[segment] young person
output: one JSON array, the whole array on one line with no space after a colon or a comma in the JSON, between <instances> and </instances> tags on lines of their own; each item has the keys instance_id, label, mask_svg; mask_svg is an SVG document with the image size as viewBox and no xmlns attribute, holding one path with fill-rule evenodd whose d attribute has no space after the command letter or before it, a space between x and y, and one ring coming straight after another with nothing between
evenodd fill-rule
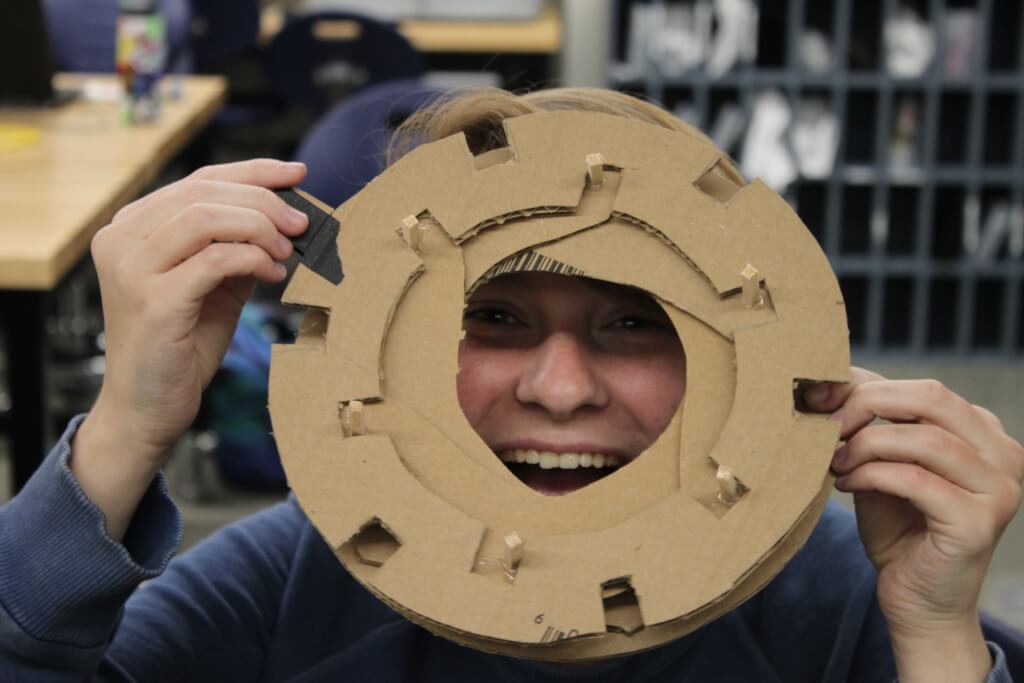
<instances>
[{"instance_id":1,"label":"young person","mask_svg":"<svg viewBox=\"0 0 1024 683\"><path fill-rule=\"evenodd\" d=\"M833 459L838 489L855 493L858 520L830 505L805 547L765 589L740 607L689 635L650 652L572 668L515 660L462 648L408 623L355 584L292 499L230 527L167 565L180 539L181 523L159 471L173 445L196 416L201 393L219 365L254 281L280 282L292 237L303 232L307 221L267 189L296 185L306 173L301 165L260 160L205 168L124 208L93 240L108 339L108 373L90 414L75 419L25 489L0 510L0 680L309 680L446 681L454 680L805 681L1008 681L1002 652L982 637L976 601L997 540L1019 506L1024 452L989 411L970 404L935 381L891 381L855 367L851 385L818 386L804 397L812 409L834 413L846 442ZM524 482L545 494L567 493L601 474L594 460L632 459L658 438L685 394L685 353L664 315L648 297L629 288L554 275L522 273L482 285L468 302L457 392L466 417L490 447L507 461L532 448L538 456L515 466ZM520 96L490 90L445 101L414 119L405 130L417 140L433 140L463 129L475 153L504 146L501 120L521 113L564 108L595 110L637 118L694 136L700 134L652 105L609 91L565 89ZM571 450L591 454L589 472L554 472L538 465Z\"/></svg>"}]
</instances>

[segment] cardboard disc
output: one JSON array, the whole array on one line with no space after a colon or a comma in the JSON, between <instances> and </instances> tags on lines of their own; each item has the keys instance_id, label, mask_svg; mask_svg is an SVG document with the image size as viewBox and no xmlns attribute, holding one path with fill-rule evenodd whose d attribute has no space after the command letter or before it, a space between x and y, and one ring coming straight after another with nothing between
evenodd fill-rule
<instances>
[{"instance_id":1,"label":"cardboard disc","mask_svg":"<svg viewBox=\"0 0 1024 683\"><path fill-rule=\"evenodd\" d=\"M648 649L685 634L744 601L769 581L805 542L822 510L832 483L828 468L839 435L836 422L800 412L793 399L800 381L848 381L849 348L843 299L824 254L787 204L758 181L743 185L716 149L701 139L621 117L587 112L549 112L506 120L509 147L473 157L462 134L417 148L332 213L341 225L336 242L346 277L338 286L301 266L285 291L284 301L310 309L296 342L273 349L269 400L274 432L291 486L306 513L353 577L405 616L445 637L487 651L551 661L585 660ZM670 426L639 459L567 497L544 497L522 484L475 433L458 406L456 382L464 300L480 281L520 269L593 277L641 288L654 295L672 320L687 353L687 396Z\"/></svg>"}]
</instances>

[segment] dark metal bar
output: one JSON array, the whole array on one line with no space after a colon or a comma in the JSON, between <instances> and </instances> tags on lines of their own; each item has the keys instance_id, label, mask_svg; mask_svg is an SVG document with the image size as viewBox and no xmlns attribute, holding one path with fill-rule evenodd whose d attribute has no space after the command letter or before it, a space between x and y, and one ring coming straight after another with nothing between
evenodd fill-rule
<instances>
[{"instance_id":1,"label":"dark metal bar","mask_svg":"<svg viewBox=\"0 0 1024 683\"><path fill-rule=\"evenodd\" d=\"M785 93L791 113L790 125L787 133L791 132L794 123L799 113L801 102L801 86L803 75L803 68L800 58L799 47L804 30L805 16L804 0L789 0L787 11L786 60L788 76L785 80ZM798 158L792 142L792 135L787 135L783 143L794 162L798 163ZM789 192L795 196L795 187L790 186Z\"/></svg>"},{"instance_id":2,"label":"dark metal bar","mask_svg":"<svg viewBox=\"0 0 1024 683\"><path fill-rule=\"evenodd\" d=\"M711 80L707 72L707 59L695 71L692 79L693 93L693 104L696 116L697 126L706 131L710 130L714 123L710 118L710 94ZM712 35L705 36L709 48L711 44Z\"/></svg>"},{"instance_id":3,"label":"dark metal bar","mask_svg":"<svg viewBox=\"0 0 1024 683\"><path fill-rule=\"evenodd\" d=\"M923 353L926 349L932 273L931 249L936 195L936 184L934 175L928 175L927 170L934 169L937 160L938 124L942 75L941 64L945 38L944 25L944 8L942 0L931 0L929 12L936 39L936 57L925 75L926 88L923 103L924 113L920 141L920 164L926 175L918 196L915 248L915 265L910 350L916 353Z\"/></svg>"},{"instance_id":4,"label":"dark metal bar","mask_svg":"<svg viewBox=\"0 0 1024 683\"><path fill-rule=\"evenodd\" d=\"M889 152L892 126L893 88L892 79L885 67L884 42L879 46L883 54L879 55L880 75L875 112L874 166L875 180L872 187L871 210L869 218L869 252L876 268L868 282L866 348L868 352L880 351L882 346L882 324L885 305L886 244L889 228L886 208L889 194L889 173L890 157ZM882 7L882 26L894 15L896 10L895 0L884 0Z\"/></svg>"},{"instance_id":5,"label":"dark metal bar","mask_svg":"<svg viewBox=\"0 0 1024 683\"><path fill-rule=\"evenodd\" d=\"M968 123L968 134L966 199L970 214L965 216L965 230L967 220L980 221L980 200L981 187L980 168L982 161L982 153L984 122L986 111L986 94L976 77L984 71L986 55L982 45L987 45L987 37L990 33L991 0L978 0L977 39L978 47L971 65L972 85L970 95L970 109ZM975 269L964 273L962 277L957 312L956 351L962 355L967 355L971 348L974 325L974 315L977 275ZM979 228L976 222L972 229Z\"/></svg>"},{"instance_id":6,"label":"dark metal bar","mask_svg":"<svg viewBox=\"0 0 1024 683\"><path fill-rule=\"evenodd\" d=\"M976 270L977 265L967 260L934 262L930 267L930 275L934 276L962 278ZM845 274L870 276L879 272L877 263L871 256L847 256L842 259L843 270ZM919 261L913 256L906 257L888 257L885 268L886 273L891 276L913 276L918 274L920 269ZM1024 277L1024 262L1009 260L991 264L987 267L986 274L1003 278L1015 278Z\"/></svg>"},{"instance_id":7,"label":"dark metal bar","mask_svg":"<svg viewBox=\"0 0 1024 683\"><path fill-rule=\"evenodd\" d=\"M693 104L696 115L696 122L698 127L705 131L710 130L714 123L710 118L710 80L702 65L693 80Z\"/></svg>"},{"instance_id":8,"label":"dark metal bar","mask_svg":"<svg viewBox=\"0 0 1024 683\"><path fill-rule=\"evenodd\" d=\"M1010 184L1011 221L1019 221L1024 221L1024 79L1016 76L1017 86L1011 158L1012 171L1015 181ZM1002 313L1004 324L1000 346L1004 356L1011 357L1017 354L1016 344L1024 342L1024 318L1019 315L1022 284L1021 274L1007 276L1003 309ZM1021 41L1021 49L1018 55L1017 70L1024 69L1024 41ZM1022 10L1018 36L1024 36L1024 12ZM1014 261L1011 254L1010 261L1022 266L1020 260ZM1015 224L1011 222L1011 230L1015 228Z\"/></svg>"},{"instance_id":9,"label":"dark metal bar","mask_svg":"<svg viewBox=\"0 0 1024 683\"><path fill-rule=\"evenodd\" d=\"M667 104L665 100L665 82L661 74L659 66L653 62L646 50L644 52L646 57L643 71L643 75L646 95L654 101L663 105ZM664 6L664 0L655 0L656 4Z\"/></svg>"},{"instance_id":10,"label":"dark metal bar","mask_svg":"<svg viewBox=\"0 0 1024 683\"><path fill-rule=\"evenodd\" d=\"M821 88L826 88L832 85L833 74L796 73L780 69L758 69L751 79L757 87L772 87L785 88L796 82L806 86ZM950 81L943 85L949 91L969 91L975 84L993 92L1014 92L1019 88L1020 76L1015 74L981 74L966 81ZM857 71L859 72L846 72L844 76L852 88L877 89L886 75L881 73ZM922 88L928 85L930 77L924 76L892 79L895 85L906 88ZM727 73L716 79L714 84L724 86L739 86L745 77L735 73ZM684 76L679 78L667 79L666 84L670 86L692 86L693 76Z\"/></svg>"},{"instance_id":11,"label":"dark metal bar","mask_svg":"<svg viewBox=\"0 0 1024 683\"><path fill-rule=\"evenodd\" d=\"M795 71L801 70L800 53L800 46L804 25L804 0L789 0L787 10L786 61L788 72L791 76Z\"/></svg>"},{"instance_id":12,"label":"dark metal bar","mask_svg":"<svg viewBox=\"0 0 1024 683\"><path fill-rule=\"evenodd\" d=\"M837 147L835 166L827 185L826 196L826 212L823 245L825 253L833 262L833 266L841 273L840 237L842 205L842 179L845 174L845 155L846 145L844 125L846 114L848 86L846 79L846 64L845 60L849 44L851 0L838 0L833 18L833 43L835 47L832 77L830 83L832 91L832 109L840 129L839 143Z\"/></svg>"}]
</instances>

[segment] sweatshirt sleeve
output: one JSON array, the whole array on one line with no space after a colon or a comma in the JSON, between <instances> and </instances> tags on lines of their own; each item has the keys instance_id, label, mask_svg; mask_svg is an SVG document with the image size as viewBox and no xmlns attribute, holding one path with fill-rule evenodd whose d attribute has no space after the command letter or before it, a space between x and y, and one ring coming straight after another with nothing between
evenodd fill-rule
<instances>
[{"instance_id":1,"label":"sweatshirt sleeve","mask_svg":"<svg viewBox=\"0 0 1024 683\"><path fill-rule=\"evenodd\" d=\"M1009 672L1005 656L999 646L992 642L988 642L989 647L993 662L993 666L988 676L984 683L1013 683L1012 677Z\"/></svg>"},{"instance_id":2,"label":"sweatshirt sleeve","mask_svg":"<svg viewBox=\"0 0 1024 683\"><path fill-rule=\"evenodd\" d=\"M222 529L171 562L162 577L141 586L126 604L123 621L100 671L105 678L146 682L257 680L263 675L268 653L279 634L276 629L282 602L287 599L287 588L305 518L294 503L282 502Z\"/></svg>"},{"instance_id":3,"label":"sweatshirt sleeve","mask_svg":"<svg viewBox=\"0 0 1024 683\"><path fill-rule=\"evenodd\" d=\"M159 576L175 553L181 538L181 516L170 498L162 475L158 475L143 497L121 544L107 535L105 515L85 495L68 467L71 440L84 416L76 417L21 492L0 508L0 681L82 680L90 677L97 669L115 633L127 599L141 582Z\"/></svg>"},{"instance_id":4,"label":"sweatshirt sleeve","mask_svg":"<svg viewBox=\"0 0 1024 683\"><path fill-rule=\"evenodd\" d=\"M284 502L221 530L171 562L181 539L181 516L169 496L164 478L158 476L145 494L121 544L108 537L103 513L89 501L68 468L70 441L82 419L77 417L24 489L0 510L0 681L178 681L256 680L263 666L305 518L296 505Z\"/></svg>"}]
</instances>

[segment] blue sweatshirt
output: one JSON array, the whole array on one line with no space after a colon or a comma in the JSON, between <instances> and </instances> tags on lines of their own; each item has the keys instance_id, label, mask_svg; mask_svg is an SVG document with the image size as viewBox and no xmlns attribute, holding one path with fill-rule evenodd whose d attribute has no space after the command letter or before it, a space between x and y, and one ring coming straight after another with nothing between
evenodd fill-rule
<instances>
[{"instance_id":1,"label":"blue sweatshirt","mask_svg":"<svg viewBox=\"0 0 1024 683\"><path fill-rule=\"evenodd\" d=\"M108 680L123 681L371 681L375 682L510 681L743 681L799 683L893 681L895 673L886 627L875 598L875 574L860 545L852 515L830 504L807 544L772 583L745 604L686 637L649 652L571 668L485 654L445 641L410 623L370 595L342 567L293 499L221 530L195 548L171 561L181 537L181 519L160 476L147 491L121 544L106 535L104 516L83 493L67 466L70 439L81 420L77 418L22 492L0 509L0 682ZM988 683L1010 682L1002 652L991 644L994 664Z\"/></svg>"}]
</instances>

